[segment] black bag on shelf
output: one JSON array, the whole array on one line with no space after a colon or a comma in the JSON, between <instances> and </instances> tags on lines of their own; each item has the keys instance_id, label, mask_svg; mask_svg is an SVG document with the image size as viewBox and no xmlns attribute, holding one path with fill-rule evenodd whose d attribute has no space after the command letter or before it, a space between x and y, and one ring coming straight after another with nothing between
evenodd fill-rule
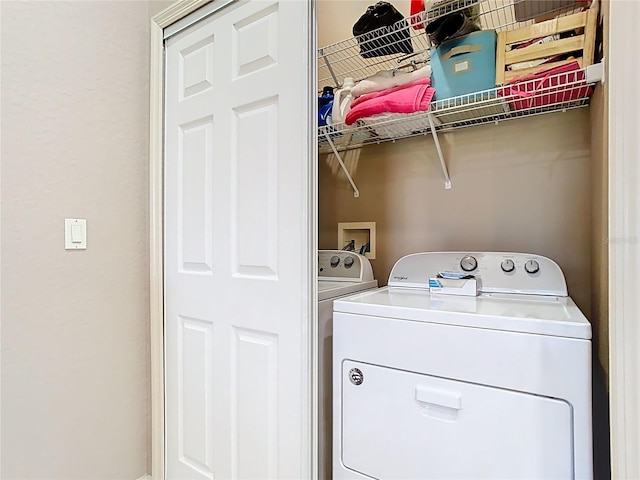
<instances>
[{"instance_id":1,"label":"black bag on shelf","mask_svg":"<svg viewBox=\"0 0 640 480\"><path fill-rule=\"evenodd\" d=\"M437 46L447 40L455 38L480 30L479 26L473 21L462 11L458 11L442 16L427 24L425 31L428 38L433 46Z\"/></svg>"},{"instance_id":2,"label":"black bag on shelf","mask_svg":"<svg viewBox=\"0 0 640 480\"><path fill-rule=\"evenodd\" d=\"M401 53L408 54L413 53L413 48L411 43L409 26L401 13L396 10L394 6L387 2L381 1L372 6L368 6L367 10L353 26L353 34L356 38L360 47L360 55L364 58L370 58Z\"/></svg>"}]
</instances>

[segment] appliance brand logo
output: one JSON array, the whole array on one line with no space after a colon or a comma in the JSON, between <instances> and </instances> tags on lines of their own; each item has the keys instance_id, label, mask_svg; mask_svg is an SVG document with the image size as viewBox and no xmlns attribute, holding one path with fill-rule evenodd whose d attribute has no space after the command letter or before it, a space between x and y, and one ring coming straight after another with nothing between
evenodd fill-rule
<instances>
[{"instance_id":1,"label":"appliance brand logo","mask_svg":"<svg viewBox=\"0 0 640 480\"><path fill-rule=\"evenodd\" d=\"M393 278L396 280L405 280L409 278L405 276L404 276L394 276Z\"/></svg>"}]
</instances>

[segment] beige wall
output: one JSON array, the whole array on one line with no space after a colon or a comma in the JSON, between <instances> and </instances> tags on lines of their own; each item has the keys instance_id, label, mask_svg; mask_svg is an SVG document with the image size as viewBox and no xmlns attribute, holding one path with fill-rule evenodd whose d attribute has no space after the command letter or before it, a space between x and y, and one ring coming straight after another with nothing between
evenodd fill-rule
<instances>
[{"instance_id":1,"label":"beige wall","mask_svg":"<svg viewBox=\"0 0 640 480\"><path fill-rule=\"evenodd\" d=\"M320 0L317 2L318 30L318 46L321 47L344 40L352 36L352 26L367 9L367 7L376 3L374 0ZM410 15L410 0L393 0L392 3L397 10L405 16Z\"/></svg>"},{"instance_id":2,"label":"beige wall","mask_svg":"<svg viewBox=\"0 0 640 480\"><path fill-rule=\"evenodd\" d=\"M589 110L580 110L552 114L493 125L463 129L441 136L453 185L452 190L446 190L432 138L428 137L411 139L364 148L352 172L362 196L355 199L346 180L329 165L325 156L320 157L319 203L319 248L337 248L337 222L377 221L377 257L372 263L377 279L385 285L392 265L403 255L420 251L439 250L520 251L545 255L557 261L565 272L570 293L588 317L591 306L591 219Z\"/></svg>"},{"instance_id":3,"label":"beige wall","mask_svg":"<svg viewBox=\"0 0 640 480\"><path fill-rule=\"evenodd\" d=\"M166 4L141 1L16 2L2 1L2 95L1 272L2 276L1 413L2 458L1 475L4 479L32 478L67 479L135 479L149 471L149 396L147 168L148 111L149 15ZM64 217L87 218L89 248L85 251L64 251Z\"/></svg>"},{"instance_id":4,"label":"beige wall","mask_svg":"<svg viewBox=\"0 0 640 480\"><path fill-rule=\"evenodd\" d=\"M592 215L593 219L592 242L593 246L592 255L593 272L592 279L592 315L591 319L594 329L594 342L599 361L604 371L606 377L608 377L609 364L608 271L608 142L607 134L608 124L608 97L605 85L596 89L591 102L592 173ZM609 6L608 1L603 3L601 11L603 19L604 34L603 38L604 42L602 55L607 56L608 42L608 14Z\"/></svg>"}]
</instances>

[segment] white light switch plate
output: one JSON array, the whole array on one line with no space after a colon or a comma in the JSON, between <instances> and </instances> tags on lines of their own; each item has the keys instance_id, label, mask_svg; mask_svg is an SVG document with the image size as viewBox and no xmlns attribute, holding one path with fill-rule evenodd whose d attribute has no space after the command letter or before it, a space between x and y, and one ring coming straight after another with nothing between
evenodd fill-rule
<instances>
[{"instance_id":1,"label":"white light switch plate","mask_svg":"<svg viewBox=\"0 0 640 480\"><path fill-rule=\"evenodd\" d=\"M87 248L87 238L86 219L71 219L67 218L65 221L65 249L70 250L78 250Z\"/></svg>"}]
</instances>

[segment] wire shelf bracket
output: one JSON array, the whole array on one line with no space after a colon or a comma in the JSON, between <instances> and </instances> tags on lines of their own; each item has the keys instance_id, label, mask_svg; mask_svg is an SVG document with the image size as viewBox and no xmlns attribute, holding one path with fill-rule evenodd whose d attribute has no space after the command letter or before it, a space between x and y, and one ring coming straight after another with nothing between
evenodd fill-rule
<instances>
[{"instance_id":1,"label":"wire shelf bracket","mask_svg":"<svg viewBox=\"0 0 640 480\"><path fill-rule=\"evenodd\" d=\"M593 64L586 67L585 70L586 81L589 83L594 83L601 82L603 85L605 82L605 74L606 70L605 65L605 58L603 58L600 63Z\"/></svg>"},{"instance_id":2,"label":"wire shelf bracket","mask_svg":"<svg viewBox=\"0 0 640 480\"><path fill-rule=\"evenodd\" d=\"M432 113L428 112L427 116L429 121L431 134L432 134L438 155L440 163L443 173L445 180L445 189L451 189L452 185L448 171L447 165L444 158L440 144L437 131L436 130Z\"/></svg>"},{"instance_id":3,"label":"wire shelf bracket","mask_svg":"<svg viewBox=\"0 0 640 480\"><path fill-rule=\"evenodd\" d=\"M347 168L346 167L340 154L336 148L329 134L326 131L323 133L333 153L337 159L351 186L354 191L354 197L357 198L361 195Z\"/></svg>"}]
</instances>

